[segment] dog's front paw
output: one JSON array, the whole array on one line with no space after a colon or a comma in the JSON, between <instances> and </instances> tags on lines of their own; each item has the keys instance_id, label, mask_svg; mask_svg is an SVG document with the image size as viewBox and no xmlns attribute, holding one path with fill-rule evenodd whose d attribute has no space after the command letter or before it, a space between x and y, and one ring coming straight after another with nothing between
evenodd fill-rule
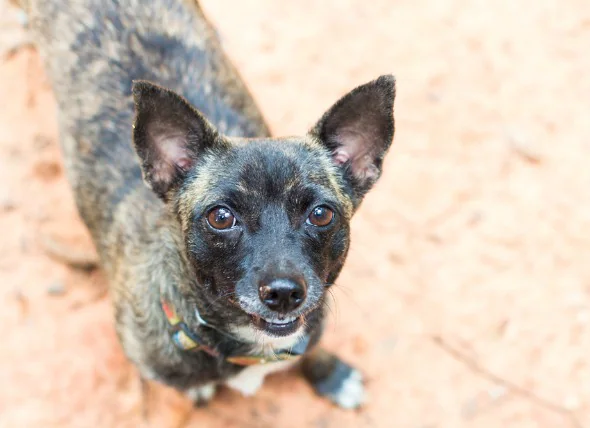
<instances>
[{"instance_id":1,"label":"dog's front paw","mask_svg":"<svg viewBox=\"0 0 590 428\"><path fill-rule=\"evenodd\" d=\"M213 383L209 383L207 384L193 387L186 390L185 393L187 397L191 399L195 407L202 407L206 406L216 393L217 385Z\"/></svg>"},{"instance_id":2,"label":"dog's front paw","mask_svg":"<svg viewBox=\"0 0 590 428\"><path fill-rule=\"evenodd\" d=\"M356 409L363 405L366 401L367 395L364 387L363 378L360 372L344 362L334 355L324 351L318 351L307 357L303 364L303 369L304 375L319 395L327 397L334 403L340 407L346 409Z\"/></svg>"},{"instance_id":3,"label":"dog's front paw","mask_svg":"<svg viewBox=\"0 0 590 428\"><path fill-rule=\"evenodd\" d=\"M361 373L357 370L339 360L337 365L330 376L322 381L318 382L314 387L319 394L328 398L337 405L345 409L355 409L361 406L365 402L366 394Z\"/></svg>"}]
</instances>

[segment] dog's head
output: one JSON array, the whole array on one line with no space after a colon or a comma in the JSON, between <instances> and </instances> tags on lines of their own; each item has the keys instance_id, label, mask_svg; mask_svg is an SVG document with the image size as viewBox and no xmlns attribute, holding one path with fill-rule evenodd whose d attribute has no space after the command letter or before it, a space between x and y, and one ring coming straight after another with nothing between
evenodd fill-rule
<instances>
[{"instance_id":1,"label":"dog's head","mask_svg":"<svg viewBox=\"0 0 590 428\"><path fill-rule=\"evenodd\" d=\"M141 161L145 181L168 205L180 223L185 244L186 258L190 261L196 276L196 284L204 290L210 304L217 308L216 318L227 328L245 336L256 331L262 337L294 336L301 332L304 322L316 324L321 321L326 290L334 283L343 265L349 246L349 221L364 196L381 174L382 162L394 135L393 105L395 94L395 82L393 76L382 76L376 80L354 89L329 109L307 135L295 138L235 139L224 136L181 96L148 82L135 82L133 88L136 111L134 130L134 144Z\"/></svg>"}]
</instances>

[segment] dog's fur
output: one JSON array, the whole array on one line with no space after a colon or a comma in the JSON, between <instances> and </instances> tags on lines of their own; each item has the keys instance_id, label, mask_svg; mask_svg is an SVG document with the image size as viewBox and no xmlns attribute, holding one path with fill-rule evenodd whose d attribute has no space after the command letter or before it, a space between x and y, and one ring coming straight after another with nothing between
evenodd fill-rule
<instances>
[{"instance_id":1,"label":"dog's fur","mask_svg":"<svg viewBox=\"0 0 590 428\"><path fill-rule=\"evenodd\" d=\"M209 399L216 385L224 382L246 393L254 392L266 373L287 366L281 362L244 368L204 353L188 354L174 347L160 303L161 295L173 303L180 316L194 331L200 331L195 307L208 322L246 341L224 344L243 348L243 352L269 352L292 345L300 334L310 335L310 351L303 359L303 372L318 392L345 407L356 407L362 402L362 385L358 373L339 359L315 346L321 335L327 289L334 283L343 265L349 245L349 221L364 196L377 179L394 133L393 102L395 94L394 79L388 75L355 89L333 106L304 137L273 139L257 107L238 74L221 49L215 34L195 0L119 0L115 1L31 0L24 6L29 14L30 27L51 79L59 107L60 136L67 172L80 213L89 229L110 282L116 314L116 327L122 346L143 377L174 386L196 400ZM257 297L260 280L298 276L307 286L307 299L289 315L304 316L307 325L296 334L278 338L253 328L251 316L276 317ZM216 205L228 206L239 220L235 228L218 232L207 224L207 212ZM316 227L305 221L311 210L318 205L327 206L336 214L327 227ZM212 347L228 340L211 329L200 333Z\"/></svg>"}]
</instances>

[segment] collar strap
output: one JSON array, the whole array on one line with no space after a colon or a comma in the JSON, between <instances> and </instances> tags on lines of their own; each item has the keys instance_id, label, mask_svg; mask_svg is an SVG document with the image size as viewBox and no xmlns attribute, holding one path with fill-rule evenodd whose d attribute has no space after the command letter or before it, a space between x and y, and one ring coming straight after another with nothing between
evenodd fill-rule
<instances>
[{"instance_id":1,"label":"collar strap","mask_svg":"<svg viewBox=\"0 0 590 428\"><path fill-rule=\"evenodd\" d=\"M179 317L172 304L163 298L161 298L161 305L164 313L168 321L170 334L174 345L179 349L186 352L204 352L214 357L221 357L226 361L233 364L241 366L247 366L296 359L304 353L307 347L309 340L308 336L304 335L291 349L278 350L269 355L262 354L230 355L222 355L215 349L205 344L204 340L193 331L191 331L184 321ZM202 320L199 315L199 320L202 326L206 328L214 328ZM247 344L236 339L231 339L241 344Z\"/></svg>"},{"instance_id":2,"label":"collar strap","mask_svg":"<svg viewBox=\"0 0 590 428\"><path fill-rule=\"evenodd\" d=\"M169 329L172 340L176 347L184 351L194 351L199 350L216 357L220 355L213 349L207 346L198 336L193 333L177 314L173 306L166 301L162 299L161 305L169 324Z\"/></svg>"}]
</instances>

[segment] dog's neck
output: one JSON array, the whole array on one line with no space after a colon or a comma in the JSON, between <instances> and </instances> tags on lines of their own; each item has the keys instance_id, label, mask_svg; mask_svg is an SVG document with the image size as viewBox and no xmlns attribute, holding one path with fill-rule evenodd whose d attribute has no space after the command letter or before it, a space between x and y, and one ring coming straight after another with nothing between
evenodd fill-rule
<instances>
[{"instance_id":1,"label":"dog's neck","mask_svg":"<svg viewBox=\"0 0 590 428\"><path fill-rule=\"evenodd\" d=\"M276 362L297 359L306 351L309 343L309 336L305 334L299 335L296 341L284 348L276 348L259 350L257 344L244 342L239 339L209 323L202 318L197 309L195 312L199 328L195 330L190 328L178 314L172 302L161 296L161 307L167 321L170 335L175 346L183 352L204 352L213 357L221 358L232 364L243 366ZM220 340L214 341L209 341L200 333L208 331L217 333L209 336L221 336Z\"/></svg>"}]
</instances>

